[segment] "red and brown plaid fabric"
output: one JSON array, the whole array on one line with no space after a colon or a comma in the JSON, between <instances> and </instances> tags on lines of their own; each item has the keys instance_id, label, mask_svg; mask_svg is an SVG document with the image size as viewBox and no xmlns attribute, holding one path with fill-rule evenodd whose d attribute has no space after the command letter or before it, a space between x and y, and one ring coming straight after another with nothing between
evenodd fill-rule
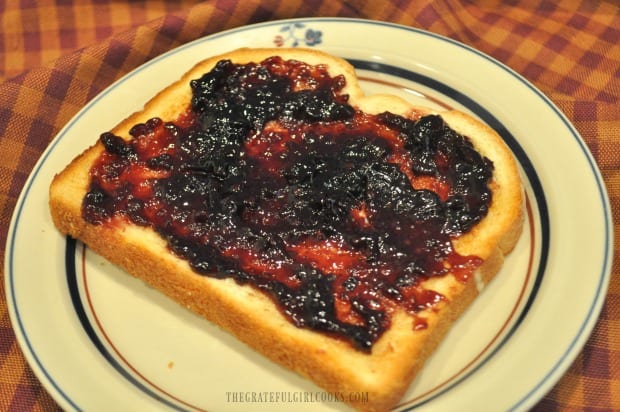
<instances>
[{"instance_id":1,"label":"red and brown plaid fabric","mask_svg":"<svg viewBox=\"0 0 620 412\"><path fill-rule=\"evenodd\" d=\"M620 202L620 6L616 0L511 0L401 0L390 2L362 0L237 0L177 1L155 0L7 0L0 4L0 245L3 262L9 221L21 189L39 156L61 127L94 96L124 74L165 51L205 35L248 24L284 18L318 16L358 17L399 23L428 30L458 40L494 57L529 79L563 110L585 139L600 167L611 198L614 221L619 222ZM599 321L585 348L563 378L534 409L538 411L620 410L620 269L614 264L609 293ZM0 297L0 410L54 410L58 407L39 383L22 356L10 324L2 279ZM620 242L616 239L616 256L620 250Z\"/></svg>"}]
</instances>

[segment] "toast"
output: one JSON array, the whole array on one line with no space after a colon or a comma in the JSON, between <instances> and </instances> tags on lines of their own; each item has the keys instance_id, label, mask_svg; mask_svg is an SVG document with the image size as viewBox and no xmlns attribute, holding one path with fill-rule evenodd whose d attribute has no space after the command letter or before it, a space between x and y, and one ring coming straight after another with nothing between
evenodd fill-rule
<instances>
[{"instance_id":1,"label":"toast","mask_svg":"<svg viewBox=\"0 0 620 412\"><path fill-rule=\"evenodd\" d=\"M180 304L220 326L263 355L313 381L328 392L343 394L364 392L368 398L345 400L361 410L388 410L399 401L423 365L453 323L501 268L504 255L510 252L520 236L523 218L523 192L517 165L510 151L496 132L467 114L455 111L435 112L390 95L365 96L359 85L354 69L346 61L319 51L307 49L240 49L202 61L146 103L143 110L131 115L75 159L53 179L50 189L50 209L54 224L62 233L83 241L90 248L127 272L153 286ZM286 62L300 62L327 72L331 83L331 118L317 123L347 123L354 116L358 125L367 123L370 116L382 116L380 130L399 129L398 137L422 119L442 122L471 144L478 154L477 161L489 169L484 196L487 201L476 218L451 220L458 227L448 230L444 222L439 235L444 246L429 252L460 258L439 263L439 274L413 277L414 286L398 289L396 299L386 299L387 292L370 290L384 302L382 314L359 318L369 310L367 306L356 312L351 307L352 297L344 309L329 309L348 313L349 323L333 318L304 318L291 302L291 296L278 300L273 296L283 294L281 285L276 288L269 272L271 260L258 255L229 270L222 262L237 258L248 250L222 246L218 256L196 260L197 252L168 233L175 224L168 216L163 230L143 221L147 215L157 220L157 210L134 216L126 203L124 213L101 213L102 203L88 203L93 194L93 180L100 178L102 157L121 156L127 142L161 129L167 121L191 127L210 127L217 119L203 107L192 90L198 87L196 81L225 61L238 66L263 62L275 56ZM286 263L294 256L292 267L317 272L336 282L342 272L372 268L372 273L403 272L390 261L370 264L348 245L343 251L329 242L316 246L308 236L313 230L297 211L286 223L297 220L296 244L288 238ZM246 152L254 150L258 167L276 169L282 165L272 159L287 157L266 137L257 136L256 130L263 128L269 136L281 136L283 124L309 123L308 117L320 117L324 111L309 109L307 100L286 110L304 112L297 118L280 122L229 118L224 124L243 124L255 145ZM441 178L428 183L423 169L421 178L409 175L408 184L420 184L424 189L424 196L445 201L446 193L439 195L429 193L443 186ZM355 217L333 206L328 212L365 225L381 213L358 208ZM153 191L153 182L167 173L169 166L151 164L151 169L142 167L143 180L150 182L145 192ZM216 181L218 166L207 162L186 169ZM249 215L254 225L261 219L261 230L284 223L270 223L266 213ZM366 186L385 166L359 166L367 171L362 180ZM301 74L295 79L298 89L313 88L301 65ZM394 153L404 150L401 143L390 141L391 159L402 168L412 164L396 162ZM346 199L335 193L338 204L361 195L351 189ZM407 301L405 290L412 291L415 309ZM195 210L176 219L197 219ZM202 110L200 120L191 117L188 113ZM264 241L257 250L270 253ZM89 210L99 212L98 217L88 217ZM327 208L328 199L322 198L320 207ZM264 277L254 284L251 276ZM374 198L365 202L372 204L382 201ZM322 230L323 241L331 235ZM389 215L382 224L391 225ZM289 277L282 282L299 282ZM346 170L359 177L358 170ZM448 208L440 201L442 212ZM311 171L310 178L319 179Z\"/></svg>"}]
</instances>

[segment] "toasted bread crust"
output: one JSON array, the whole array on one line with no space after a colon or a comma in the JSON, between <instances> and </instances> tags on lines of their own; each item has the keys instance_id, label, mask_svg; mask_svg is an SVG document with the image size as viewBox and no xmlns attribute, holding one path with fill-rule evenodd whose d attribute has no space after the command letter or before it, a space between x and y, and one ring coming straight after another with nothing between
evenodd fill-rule
<instances>
[{"instance_id":1,"label":"toasted bread crust","mask_svg":"<svg viewBox=\"0 0 620 412\"><path fill-rule=\"evenodd\" d=\"M387 410L398 402L427 358L437 346L451 325L476 297L478 290L475 281L462 282L449 275L433 281L433 287L446 297L446 301L421 316L425 317L428 327L417 331L413 329L411 315L396 312L391 326L375 344L370 354L353 349L348 343L308 329L298 328L285 318L266 295L247 285L242 286L230 279L217 279L196 274L186 262L168 251L165 241L152 230L122 222L100 225L90 225L82 218L81 205L89 185L89 169L103 149L99 143L84 152L54 178L50 188L50 209L54 223L61 232L84 242L93 250L130 273L158 289L182 305L212 321L272 360L311 379L329 392L368 392L368 402L352 405L361 410ZM495 168L492 185L493 199L487 216L468 233L454 241L455 250L464 255L474 254L485 260L476 275L485 285L498 272L503 262L503 256L513 248L521 231L523 216L523 195L517 166L508 148L494 131L466 114L452 111L439 113L454 130L469 137L478 151L493 161ZM208 71L221 59L230 59L235 63L258 62L275 55L308 63L326 65L332 75L344 74L348 82L344 92L350 94L350 103L369 113L388 111L404 115L429 113L430 109L414 107L402 99L386 96L364 97L351 66L344 61L315 50L301 49L242 49L204 60L147 103L144 109L121 122L112 132L117 135L128 139L130 128L155 116L171 121L185 110L191 96L188 81Z\"/></svg>"}]
</instances>

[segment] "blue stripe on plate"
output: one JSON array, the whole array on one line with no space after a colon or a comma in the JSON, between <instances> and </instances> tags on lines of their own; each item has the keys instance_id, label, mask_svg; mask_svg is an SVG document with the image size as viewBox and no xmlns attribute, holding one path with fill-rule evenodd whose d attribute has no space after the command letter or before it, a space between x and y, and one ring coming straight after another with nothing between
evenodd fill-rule
<instances>
[{"instance_id":1,"label":"blue stripe on plate","mask_svg":"<svg viewBox=\"0 0 620 412\"><path fill-rule=\"evenodd\" d=\"M129 373L112 355L107 349L97 334L87 315L81 299L78 283L78 276L75 261L80 256L76 254L77 250L77 241L70 237L66 237L65 261L67 284L75 312L87 335L93 344L109 364L115 368L123 377L147 395L152 397L158 401L176 410L182 411L183 409L153 391L143 384Z\"/></svg>"},{"instance_id":2,"label":"blue stripe on plate","mask_svg":"<svg viewBox=\"0 0 620 412\"><path fill-rule=\"evenodd\" d=\"M7 253L9 262L7 269L7 274L9 282L9 291L11 298L14 303L15 321L17 325L17 329L23 338L23 342L37 367L40 372L47 380L57 392L70 406L79 411L81 410L78 406L63 390L53 378L48 370L44 366L29 338L22 320L17 302L16 294L16 290L14 286L14 277L17 275L13 266L15 261L13 255L15 248L15 236L17 232L17 228L21 214L23 210L23 201L17 205L16 213L15 228L12 233L9 244L9 249ZM30 183L25 188L25 195L30 189ZM27 198L24 195L23 199Z\"/></svg>"}]
</instances>

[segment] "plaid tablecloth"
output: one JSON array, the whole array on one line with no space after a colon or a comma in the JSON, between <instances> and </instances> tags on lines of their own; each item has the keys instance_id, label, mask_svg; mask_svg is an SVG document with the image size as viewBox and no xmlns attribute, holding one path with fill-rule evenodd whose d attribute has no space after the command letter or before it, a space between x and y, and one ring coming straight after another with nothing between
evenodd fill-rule
<instances>
[{"instance_id":1,"label":"plaid tablecloth","mask_svg":"<svg viewBox=\"0 0 620 412\"><path fill-rule=\"evenodd\" d=\"M487 0L401 0L392 2L359 0L289 0L283 1L233 0L185 1L57 0L8 0L0 3L0 252L4 261L8 225L20 191L39 156L62 126L95 95L127 72L160 54L184 43L211 33L252 23L285 18L317 16L358 17L399 23L435 32L472 46L498 59L534 83L568 116L586 141L599 165L608 188L616 223L620 207L620 5L615 0L511 1ZM584 349L563 378L534 410L592 411L620 410L620 272L615 264L608 296L599 321ZM0 297L0 410L57 410L56 404L37 380L21 354L10 323L2 281ZM620 243L616 239L615 253L620 252Z\"/></svg>"}]
</instances>

